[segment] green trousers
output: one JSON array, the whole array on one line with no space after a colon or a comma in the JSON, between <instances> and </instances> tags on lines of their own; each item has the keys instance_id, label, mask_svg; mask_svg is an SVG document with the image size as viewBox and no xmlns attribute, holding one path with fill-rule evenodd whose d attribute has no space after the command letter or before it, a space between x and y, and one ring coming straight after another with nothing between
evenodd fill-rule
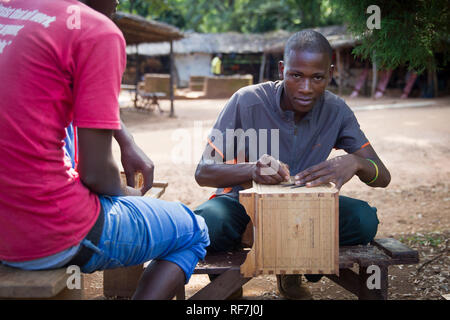
<instances>
[{"instance_id":1,"label":"green trousers","mask_svg":"<svg viewBox=\"0 0 450 320\"><path fill-rule=\"evenodd\" d=\"M250 219L242 205L235 199L228 196L219 196L205 202L193 211L204 218L207 225L211 244L207 251L227 251L235 249L240 245L242 236ZM377 210L375 207L371 207L367 202L343 196L339 196L339 242L341 246L349 245L366 244L373 240L376 234L378 225Z\"/></svg>"}]
</instances>

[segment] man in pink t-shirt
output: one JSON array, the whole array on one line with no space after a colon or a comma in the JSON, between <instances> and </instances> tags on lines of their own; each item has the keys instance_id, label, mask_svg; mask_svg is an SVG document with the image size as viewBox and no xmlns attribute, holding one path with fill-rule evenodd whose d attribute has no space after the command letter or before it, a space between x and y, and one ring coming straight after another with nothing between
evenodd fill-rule
<instances>
[{"instance_id":1,"label":"man in pink t-shirt","mask_svg":"<svg viewBox=\"0 0 450 320\"><path fill-rule=\"evenodd\" d=\"M117 0L93 0L89 1L65 0L0 0L0 256L0 260L9 265L23 268L42 269L62 266L74 261L83 261L81 268L85 272L136 264L151 260L155 260L147 270L135 298L170 298L176 285L188 280L199 258L203 258L209 241L203 219L195 216L185 205L140 197L151 187L153 176L153 163L137 146L120 121L118 99L122 75L126 65L125 41L121 32L108 17L115 11ZM130 184L135 170L143 171L146 183L141 191L121 184L119 171L112 155L112 137L118 141ZM75 171L64 155L65 128L72 124L78 128L78 165ZM168 244L167 237L171 235L174 239Z\"/></svg>"}]
</instances>

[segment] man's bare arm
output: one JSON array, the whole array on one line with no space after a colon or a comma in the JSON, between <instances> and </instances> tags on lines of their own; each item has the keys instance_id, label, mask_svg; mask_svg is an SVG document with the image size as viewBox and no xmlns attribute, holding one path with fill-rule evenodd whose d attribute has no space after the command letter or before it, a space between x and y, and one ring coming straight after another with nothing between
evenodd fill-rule
<instances>
[{"instance_id":1,"label":"man's bare arm","mask_svg":"<svg viewBox=\"0 0 450 320\"><path fill-rule=\"evenodd\" d=\"M376 176L376 171L375 167L367 158L375 162L378 168L378 176L376 180L368 185L372 187L386 187L390 182L391 177L389 172L383 163L379 158L372 146L369 145L364 148L357 151L351 154L336 157L320 163L305 170L299 173L295 177L296 183L301 184L306 183L308 187L312 187L331 182L335 183L338 190L356 174L365 184L371 182Z\"/></svg>"},{"instance_id":2,"label":"man's bare arm","mask_svg":"<svg viewBox=\"0 0 450 320\"><path fill-rule=\"evenodd\" d=\"M127 185L133 187L135 186L135 172L141 172L143 176L143 185L141 191L143 195L153 186L154 172L154 165L152 161L135 142L133 137L121 120L121 130L114 130L113 136L120 146L121 156L121 162L127 178Z\"/></svg>"},{"instance_id":3,"label":"man's bare arm","mask_svg":"<svg viewBox=\"0 0 450 320\"><path fill-rule=\"evenodd\" d=\"M113 130L78 128L79 157L78 170L82 182L92 191L98 194L115 196L138 195L142 195L139 191L121 184L120 173L112 154L112 144Z\"/></svg>"},{"instance_id":4,"label":"man's bare arm","mask_svg":"<svg viewBox=\"0 0 450 320\"><path fill-rule=\"evenodd\" d=\"M220 188L233 186L243 184L252 181L252 173L254 169L254 163L230 164L213 164L199 163L195 173L195 178L198 184L201 186Z\"/></svg>"},{"instance_id":5,"label":"man's bare arm","mask_svg":"<svg viewBox=\"0 0 450 320\"><path fill-rule=\"evenodd\" d=\"M198 184L202 186L214 187L219 188L247 184L253 181L262 184L276 184L289 179L289 170L287 166L281 163L269 155L264 155L256 162L233 164L211 163L207 163L202 160L198 166L195 174L195 178Z\"/></svg>"},{"instance_id":6,"label":"man's bare arm","mask_svg":"<svg viewBox=\"0 0 450 320\"><path fill-rule=\"evenodd\" d=\"M369 161L366 159L370 159L375 162L378 168L378 178L372 183L368 186L375 187L386 187L390 184L391 178L390 173L376 153L372 146L368 144L368 146L353 153L358 163L358 169L356 173L362 182L367 183L371 181L375 176L375 166Z\"/></svg>"}]
</instances>

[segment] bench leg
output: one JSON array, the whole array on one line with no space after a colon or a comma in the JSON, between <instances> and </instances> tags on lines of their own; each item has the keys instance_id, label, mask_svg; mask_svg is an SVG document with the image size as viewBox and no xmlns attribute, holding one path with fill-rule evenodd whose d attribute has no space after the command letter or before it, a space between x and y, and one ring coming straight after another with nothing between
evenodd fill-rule
<instances>
[{"instance_id":1,"label":"bench leg","mask_svg":"<svg viewBox=\"0 0 450 320\"><path fill-rule=\"evenodd\" d=\"M227 298L251 279L242 277L239 269L230 269L223 273L202 289L192 296L189 300L223 300Z\"/></svg>"},{"instance_id":2,"label":"bench leg","mask_svg":"<svg viewBox=\"0 0 450 320\"><path fill-rule=\"evenodd\" d=\"M340 276L338 277L335 275L326 275L328 278L345 289L354 294L361 300L387 300L388 284L388 266L379 266L380 270L380 289L369 289L367 285L367 280L373 273L367 273L367 267L359 267L359 275L350 269L340 269Z\"/></svg>"},{"instance_id":3,"label":"bench leg","mask_svg":"<svg viewBox=\"0 0 450 320\"><path fill-rule=\"evenodd\" d=\"M380 277L379 281L380 287L379 289L369 289L367 282L368 278L372 276L371 272L367 273L367 267L361 267L360 265L359 272L360 290L358 296L359 300L387 300L388 286L388 266L379 266L380 270Z\"/></svg>"},{"instance_id":4,"label":"bench leg","mask_svg":"<svg viewBox=\"0 0 450 320\"><path fill-rule=\"evenodd\" d=\"M70 289L66 288L57 295L51 298L47 298L47 299L52 300L83 300L85 295L84 290L84 276L82 275L81 281L82 287L79 289Z\"/></svg>"},{"instance_id":5,"label":"bench leg","mask_svg":"<svg viewBox=\"0 0 450 320\"><path fill-rule=\"evenodd\" d=\"M142 264L140 265L114 269L104 270L103 273L104 297L112 297L131 298L135 291L140 278L144 270L144 265Z\"/></svg>"},{"instance_id":6,"label":"bench leg","mask_svg":"<svg viewBox=\"0 0 450 320\"><path fill-rule=\"evenodd\" d=\"M334 282L348 291L358 296L360 283L358 274L357 274L353 271L350 269L340 269L339 272L339 277L335 275L327 275L325 276Z\"/></svg>"},{"instance_id":7,"label":"bench leg","mask_svg":"<svg viewBox=\"0 0 450 320\"><path fill-rule=\"evenodd\" d=\"M162 110L158 101L158 97L156 96L157 95L153 96L151 105L156 105L160 113L161 113L165 112Z\"/></svg>"}]
</instances>

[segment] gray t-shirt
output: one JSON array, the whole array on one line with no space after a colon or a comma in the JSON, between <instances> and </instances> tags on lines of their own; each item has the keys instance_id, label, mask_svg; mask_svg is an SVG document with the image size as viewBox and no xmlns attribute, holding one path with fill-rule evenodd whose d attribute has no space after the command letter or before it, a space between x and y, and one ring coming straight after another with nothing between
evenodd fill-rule
<instances>
[{"instance_id":1,"label":"gray t-shirt","mask_svg":"<svg viewBox=\"0 0 450 320\"><path fill-rule=\"evenodd\" d=\"M276 81L253 85L242 88L233 95L222 110L208 138L209 160L214 159L218 162L236 163L257 161L264 152L289 165L291 175L295 175L303 170L326 160L333 148L344 150L348 153L352 153L368 145L368 141L361 129L354 114L344 101L333 93L326 91L317 101L313 108L301 121L296 123L294 119L294 112L281 110L280 101L283 89L283 81ZM217 188L216 195L227 195L237 198L242 186L230 186L230 188Z\"/></svg>"}]
</instances>

